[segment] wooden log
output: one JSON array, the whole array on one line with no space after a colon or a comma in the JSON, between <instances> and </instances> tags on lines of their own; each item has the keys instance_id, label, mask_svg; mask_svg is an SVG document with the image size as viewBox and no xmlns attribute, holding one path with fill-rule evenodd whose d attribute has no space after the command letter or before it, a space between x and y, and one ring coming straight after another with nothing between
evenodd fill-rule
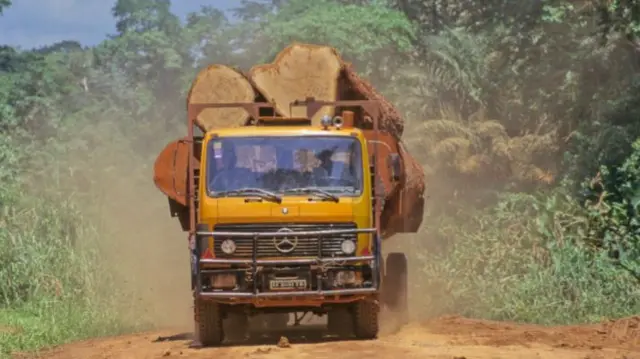
<instances>
[{"instance_id":1,"label":"wooden log","mask_svg":"<svg viewBox=\"0 0 640 359\"><path fill-rule=\"evenodd\" d=\"M255 66L250 70L249 75L254 84L267 100L275 103L276 111L284 117L302 118L306 117L305 107L290 107L290 103L296 100L303 100L308 97L313 97L317 100L326 101L335 101L338 96L338 79L343 63L335 49L330 47L295 42L278 54L273 63ZM334 108L327 106L316 113L311 122L317 124L324 115L334 115Z\"/></svg>"},{"instance_id":2,"label":"wooden log","mask_svg":"<svg viewBox=\"0 0 640 359\"><path fill-rule=\"evenodd\" d=\"M260 93L264 94L266 99L275 103L277 112L284 117L305 117L304 107L289 107L291 102L311 97L323 101L350 100L374 100L379 101L382 107L382 113L380 119L380 128L388 132L398 139L401 137L404 127L404 123L397 109L379 93L375 89L370 83L358 75L351 64L344 61L333 47L295 42L279 53L272 64L254 66L249 73L249 77ZM318 124L322 116L336 114L336 108L327 106L318 112L312 119L312 124ZM370 129L372 125L364 122L364 115L359 108L348 108L356 113L356 126Z\"/></svg>"},{"instance_id":3,"label":"wooden log","mask_svg":"<svg viewBox=\"0 0 640 359\"><path fill-rule=\"evenodd\" d=\"M251 83L244 74L228 66L215 64L208 67L200 71L193 83L188 95L187 100L187 104L235 102L254 102L256 98L257 94ZM196 125L205 131L217 128L244 126L250 116L243 108L210 108L202 111L198 116L196 120Z\"/></svg>"},{"instance_id":4,"label":"wooden log","mask_svg":"<svg viewBox=\"0 0 640 359\"><path fill-rule=\"evenodd\" d=\"M359 76L350 63L344 63L340 74L339 85L339 96L338 100L374 100L379 102L381 107L381 114L379 118L379 128L389 133L399 140L403 134L404 126L404 122L398 110L384 97L366 80ZM358 127L371 128L373 124L360 123Z\"/></svg>"}]
</instances>

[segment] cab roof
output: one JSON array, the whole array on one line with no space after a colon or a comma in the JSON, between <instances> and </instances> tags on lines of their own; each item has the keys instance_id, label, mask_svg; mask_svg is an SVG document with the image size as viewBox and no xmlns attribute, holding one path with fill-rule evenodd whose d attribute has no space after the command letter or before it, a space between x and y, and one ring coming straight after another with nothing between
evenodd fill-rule
<instances>
[{"instance_id":1,"label":"cab roof","mask_svg":"<svg viewBox=\"0 0 640 359\"><path fill-rule=\"evenodd\" d=\"M206 133L205 137L209 138L215 135L223 137L270 136L345 136L358 137L362 136L362 131L357 128L341 128L329 127L325 129L320 126L245 126L241 127L215 129L211 130Z\"/></svg>"}]
</instances>

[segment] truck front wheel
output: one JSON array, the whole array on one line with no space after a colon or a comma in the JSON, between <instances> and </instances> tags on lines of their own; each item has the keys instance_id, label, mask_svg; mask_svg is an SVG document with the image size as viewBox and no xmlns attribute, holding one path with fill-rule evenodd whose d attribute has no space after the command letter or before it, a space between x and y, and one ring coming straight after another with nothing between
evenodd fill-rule
<instances>
[{"instance_id":1,"label":"truck front wheel","mask_svg":"<svg viewBox=\"0 0 640 359\"><path fill-rule=\"evenodd\" d=\"M373 299L365 299L357 302L353 305L353 311L354 333L357 338L362 339L374 339L378 336L379 328L379 313L380 311L378 301Z\"/></svg>"},{"instance_id":2,"label":"truck front wheel","mask_svg":"<svg viewBox=\"0 0 640 359\"><path fill-rule=\"evenodd\" d=\"M223 338L223 333L221 309L220 305L218 303L200 300L197 300L195 307L197 327L198 328L197 341L203 346L212 346L221 345Z\"/></svg>"}]
</instances>

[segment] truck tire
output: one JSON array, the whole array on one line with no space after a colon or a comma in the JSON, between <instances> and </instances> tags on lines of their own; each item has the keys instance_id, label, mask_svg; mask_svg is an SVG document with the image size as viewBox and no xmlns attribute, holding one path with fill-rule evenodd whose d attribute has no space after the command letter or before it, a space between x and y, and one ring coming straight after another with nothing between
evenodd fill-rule
<instances>
[{"instance_id":1,"label":"truck tire","mask_svg":"<svg viewBox=\"0 0 640 359\"><path fill-rule=\"evenodd\" d=\"M196 340L203 346L216 346L221 344L224 336L222 324L222 315L220 306L218 303L200 300L195 303L196 319L199 331Z\"/></svg>"},{"instance_id":2,"label":"truck tire","mask_svg":"<svg viewBox=\"0 0 640 359\"><path fill-rule=\"evenodd\" d=\"M402 326L408 322L408 261L405 253L391 253L387 256L386 265L386 273L383 286L383 292L384 304L397 316Z\"/></svg>"},{"instance_id":3,"label":"truck tire","mask_svg":"<svg viewBox=\"0 0 640 359\"><path fill-rule=\"evenodd\" d=\"M354 333L357 339L373 339L377 338L379 330L379 306L378 301L371 299L364 299L355 303L353 307L353 315Z\"/></svg>"}]
</instances>

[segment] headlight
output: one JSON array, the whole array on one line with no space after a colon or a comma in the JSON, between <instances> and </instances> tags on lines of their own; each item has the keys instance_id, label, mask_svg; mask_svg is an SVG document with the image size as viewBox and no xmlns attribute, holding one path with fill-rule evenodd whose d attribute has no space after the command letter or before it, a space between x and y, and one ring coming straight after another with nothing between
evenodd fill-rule
<instances>
[{"instance_id":1,"label":"headlight","mask_svg":"<svg viewBox=\"0 0 640 359\"><path fill-rule=\"evenodd\" d=\"M354 253L356 249L356 245L354 241L349 239L350 240L344 240L341 244L341 249L343 253L348 254L352 254Z\"/></svg>"},{"instance_id":2,"label":"headlight","mask_svg":"<svg viewBox=\"0 0 640 359\"><path fill-rule=\"evenodd\" d=\"M236 250L236 245L234 241L230 239L226 239L228 240L224 240L221 244L221 250L226 254L233 254Z\"/></svg>"}]
</instances>

